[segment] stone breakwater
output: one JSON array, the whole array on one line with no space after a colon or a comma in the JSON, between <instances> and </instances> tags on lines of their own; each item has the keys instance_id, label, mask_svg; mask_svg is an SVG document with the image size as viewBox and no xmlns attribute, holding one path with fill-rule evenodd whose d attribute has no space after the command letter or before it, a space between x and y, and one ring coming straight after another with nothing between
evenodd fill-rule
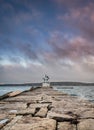
<instances>
[{"instance_id":1,"label":"stone breakwater","mask_svg":"<svg viewBox=\"0 0 94 130\"><path fill-rule=\"evenodd\" d=\"M1 97L0 98L0 129L3 130L94 130L94 104L88 101L77 98L71 96L57 91L52 88L45 88L39 87L41 88L32 89L27 91L21 92L18 91L9 93Z\"/></svg>"}]
</instances>

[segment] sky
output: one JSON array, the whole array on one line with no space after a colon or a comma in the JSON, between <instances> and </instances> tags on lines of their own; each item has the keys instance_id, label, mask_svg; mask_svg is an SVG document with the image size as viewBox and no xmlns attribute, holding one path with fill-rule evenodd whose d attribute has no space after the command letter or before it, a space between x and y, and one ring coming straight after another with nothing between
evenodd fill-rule
<instances>
[{"instance_id":1,"label":"sky","mask_svg":"<svg viewBox=\"0 0 94 130\"><path fill-rule=\"evenodd\" d=\"M0 0L0 83L17 83L38 82L42 82L42 78L46 73L50 77L50 81L73 81L90 82L94 82L94 0Z\"/></svg>"}]
</instances>

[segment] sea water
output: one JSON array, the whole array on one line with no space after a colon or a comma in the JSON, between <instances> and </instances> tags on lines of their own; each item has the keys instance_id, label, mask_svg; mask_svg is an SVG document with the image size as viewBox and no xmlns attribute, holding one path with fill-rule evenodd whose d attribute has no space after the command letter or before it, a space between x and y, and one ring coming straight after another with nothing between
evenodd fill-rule
<instances>
[{"instance_id":1,"label":"sea water","mask_svg":"<svg viewBox=\"0 0 94 130\"><path fill-rule=\"evenodd\" d=\"M54 89L55 89L62 92L69 94L73 96L79 97L90 101L94 102L94 86L65 86L67 87L61 86L55 86Z\"/></svg>"},{"instance_id":2,"label":"sea water","mask_svg":"<svg viewBox=\"0 0 94 130\"><path fill-rule=\"evenodd\" d=\"M90 101L94 102L94 86L53 86L54 89L65 93L69 94L73 96L79 97ZM19 90L21 91L28 90L32 87L30 86L0 86L0 96L9 92Z\"/></svg>"},{"instance_id":3,"label":"sea water","mask_svg":"<svg viewBox=\"0 0 94 130\"><path fill-rule=\"evenodd\" d=\"M28 90L32 87L30 86L0 86L0 96L12 91L15 91L20 90L21 91Z\"/></svg>"}]
</instances>

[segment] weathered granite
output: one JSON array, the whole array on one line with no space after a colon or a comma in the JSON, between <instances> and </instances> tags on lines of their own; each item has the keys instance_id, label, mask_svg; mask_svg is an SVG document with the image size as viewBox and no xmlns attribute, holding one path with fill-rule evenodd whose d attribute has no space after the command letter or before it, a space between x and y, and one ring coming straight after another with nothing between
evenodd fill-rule
<instances>
[{"instance_id":1,"label":"weathered granite","mask_svg":"<svg viewBox=\"0 0 94 130\"><path fill-rule=\"evenodd\" d=\"M18 95L21 94L21 91L17 90L17 91L12 92L8 94L9 97L13 97Z\"/></svg>"},{"instance_id":2,"label":"weathered granite","mask_svg":"<svg viewBox=\"0 0 94 130\"><path fill-rule=\"evenodd\" d=\"M35 116L44 118L45 117L46 117L48 111L47 107L44 107L40 108L40 109L35 115Z\"/></svg>"},{"instance_id":3,"label":"weathered granite","mask_svg":"<svg viewBox=\"0 0 94 130\"><path fill-rule=\"evenodd\" d=\"M91 108L81 108L77 109L80 110L76 112L77 114L78 116L79 114L79 118L82 119L86 119L93 118L94 120L94 108L89 109Z\"/></svg>"},{"instance_id":4,"label":"weathered granite","mask_svg":"<svg viewBox=\"0 0 94 130\"><path fill-rule=\"evenodd\" d=\"M50 111L49 111L47 115L47 118L49 118L57 120L59 122L68 121L72 122L71 121L75 120L75 118L69 115L65 114L57 113Z\"/></svg>"},{"instance_id":5,"label":"weathered granite","mask_svg":"<svg viewBox=\"0 0 94 130\"><path fill-rule=\"evenodd\" d=\"M8 110L21 109L25 109L27 107L26 103L22 102L18 103L20 102L13 102L9 103L9 102L5 104L0 104L1 108L0 106L0 110Z\"/></svg>"},{"instance_id":6,"label":"weathered granite","mask_svg":"<svg viewBox=\"0 0 94 130\"><path fill-rule=\"evenodd\" d=\"M52 89L53 88L37 88L29 91L22 92L22 93L12 97L8 97L1 100L0 103L0 117L1 121L6 120L4 119L9 119L10 122L6 122L5 124L0 124L1 129L4 130L20 130L24 129L31 130L74 130L94 130L94 103L92 103L88 101L74 97L71 96L57 91Z\"/></svg>"},{"instance_id":7,"label":"weathered granite","mask_svg":"<svg viewBox=\"0 0 94 130\"><path fill-rule=\"evenodd\" d=\"M83 119L85 120L81 120L79 124L77 126L78 130L94 130L94 119Z\"/></svg>"},{"instance_id":8,"label":"weathered granite","mask_svg":"<svg viewBox=\"0 0 94 130\"><path fill-rule=\"evenodd\" d=\"M8 116L6 114L2 113L0 113L0 120L4 119Z\"/></svg>"},{"instance_id":9,"label":"weathered granite","mask_svg":"<svg viewBox=\"0 0 94 130\"><path fill-rule=\"evenodd\" d=\"M36 103L34 104L30 104L29 108L37 108L48 107L50 105L47 103Z\"/></svg>"},{"instance_id":10,"label":"weathered granite","mask_svg":"<svg viewBox=\"0 0 94 130\"><path fill-rule=\"evenodd\" d=\"M11 130L11 127L15 125L17 121L21 119L23 117L21 116L15 116L17 117L14 117L14 119L1 129L4 130ZM18 128L14 129L16 130Z\"/></svg>"},{"instance_id":11,"label":"weathered granite","mask_svg":"<svg viewBox=\"0 0 94 130\"><path fill-rule=\"evenodd\" d=\"M32 117L28 116L30 117L24 116L26 117L19 118L21 119L17 118L16 120L16 117L13 121L12 119L12 122L11 122L2 129L5 130L56 130L56 121L52 119L42 118L36 117Z\"/></svg>"},{"instance_id":12,"label":"weathered granite","mask_svg":"<svg viewBox=\"0 0 94 130\"><path fill-rule=\"evenodd\" d=\"M16 102L14 101L19 102L30 102L33 103L31 102L35 103L36 101L40 101L41 99L41 97L39 96L35 97L37 96L28 95L26 96L20 95L19 95L15 97L11 97L4 100L4 101L11 102Z\"/></svg>"},{"instance_id":13,"label":"weathered granite","mask_svg":"<svg viewBox=\"0 0 94 130\"><path fill-rule=\"evenodd\" d=\"M52 111L56 113L67 114L73 116L71 117L84 118L94 118L94 105L92 102L90 107L90 105L87 105L90 103L85 101L82 102L77 99L75 99L71 97L66 97L66 99L64 98L63 97L61 101L53 101L52 106L51 112Z\"/></svg>"},{"instance_id":14,"label":"weathered granite","mask_svg":"<svg viewBox=\"0 0 94 130\"><path fill-rule=\"evenodd\" d=\"M58 122L57 130L76 130L76 125L72 124L71 124L68 122Z\"/></svg>"},{"instance_id":15,"label":"weathered granite","mask_svg":"<svg viewBox=\"0 0 94 130\"><path fill-rule=\"evenodd\" d=\"M27 109L17 111L16 115L34 115L35 113L35 109L34 108L32 109L29 108Z\"/></svg>"},{"instance_id":16,"label":"weathered granite","mask_svg":"<svg viewBox=\"0 0 94 130\"><path fill-rule=\"evenodd\" d=\"M10 120L10 119L5 118L7 119L0 120L0 128L1 130L3 126L4 127Z\"/></svg>"}]
</instances>

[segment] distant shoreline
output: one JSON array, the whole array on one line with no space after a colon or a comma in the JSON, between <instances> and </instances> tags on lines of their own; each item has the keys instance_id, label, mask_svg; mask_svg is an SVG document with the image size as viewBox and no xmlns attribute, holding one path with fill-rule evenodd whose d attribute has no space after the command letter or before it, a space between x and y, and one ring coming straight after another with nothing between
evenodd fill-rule
<instances>
[{"instance_id":1,"label":"distant shoreline","mask_svg":"<svg viewBox=\"0 0 94 130\"><path fill-rule=\"evenodd\" d=\"M90 83L76 82L50 82L50 85L53 86L94 86L94 83ZM42 86L42 83L26 83L22 84L0 84L0 86L8 86L6 87L11 86Z\"/></svg>"}]
</instances>

